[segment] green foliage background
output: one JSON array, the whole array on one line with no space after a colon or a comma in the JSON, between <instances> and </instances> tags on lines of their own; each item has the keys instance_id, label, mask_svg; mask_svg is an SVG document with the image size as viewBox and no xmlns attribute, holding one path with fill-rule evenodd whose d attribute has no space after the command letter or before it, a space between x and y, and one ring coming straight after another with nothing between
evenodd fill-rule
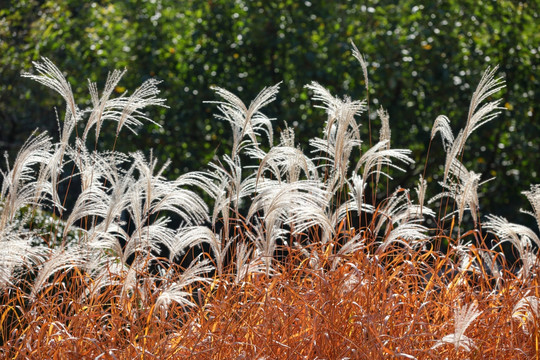
<instances>
[{"instance_id":1,"label":"green foliage background","mask_svg":"<svg viewBox=\"0 0 540 360\"><path fill-rule=\"evenodd\" d=\"M0 9L0 148L13 155L34 128L56 132L56 117L52 107L63 110L60 98L37 84L20 77L20 71L31 69L31 61L47 56L67 74L77 98L89 104L86 78L103 83L109 70L126 67L129 71L117 91L133 90L149 76L163 80L161 88L170 108L153 110L152 118L162 125L141 127L138 136L125 133L117 145L118 151L150 150L162 160L172 158L171 176L203 167L216 151L226 151L229 139L227 125L213 119L214 106L202 102L216 99L210 86L218 85L236 93L247 103L264 87L283 81L280 98L266 110L268 114L277 118L277 127L283 127L285 121L295 126L302 146L308 151L307 139L319 135L326 115L311 105L304 85L314 80L341 96L347 94L354 98L366 98L366 90L361 68L351 55L350 39L354 41L369 65L371 122L363 116L364 139L368 142L370 127L374 139L378 138L379 120L373 115L380 105L389 111L392 134L392 148L412 148L417 165L395 181L395 185L412 186L424 168L432 122L440 114L448 115L455 130L464 125L472 92L486 66L499 64L508 86L501 95L508 111L475 133L463 159L469 169L482 173L483 179L498 176L481 189L488 195L481 199L482 213L490 212L505 216L512 221L527 222L517 210L527 202L520 192L539 182L540 151L539 82L538 66L540 61L539 1L480 0L412 1L327 1L153 0L149 1L11 0ZM431 147L427 169L428 179L434 187L445 157L438 137ZM102 149L111 149L114 131L104 131Z\"/></svg>"}]
</instances>

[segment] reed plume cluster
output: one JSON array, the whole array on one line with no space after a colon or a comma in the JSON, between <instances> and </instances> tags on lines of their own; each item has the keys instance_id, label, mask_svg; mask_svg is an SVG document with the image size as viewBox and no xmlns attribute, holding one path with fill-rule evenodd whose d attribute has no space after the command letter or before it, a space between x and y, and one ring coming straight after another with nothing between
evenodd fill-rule
<instances>
[{"instance_id":1,"label":"reed plume cluster","mask_svg":"<svg viewBox=\"0 0 540 360\"><path fill-rule=\"evenodd\" d=\"M502 109L494 96L504 88L504 81L496 76L497 68L488 68L474 91L464 128L456 132L451 127L460 120L441 115L434 120L431 141L440 134L446 155L441 183L427 183L425 168L414 190L392 184L392 175L407 170L413 162L410 149L392 149L391 117L382 107L376 111L381 128L363 140L361 128L367 124L370 101L336 97L322 85L314 82L305 86L327 119L320 137L312 139L305 150L296 143L294 128L287 125L275 140L273 120L264 114L264 107L276 99L280 83L263 89L249 105L224 88L215 87L217 119L228 123L233 131L230 149L206 167L169 180L163 175L170 162L163 164L140 151L128 154L101 148L100 137L103 127L114 122L117 140L122 131L134 131L145 122L153 122L145 113L148 106L166 106L159 96L158 81L148 80L132 93L114 94L125 70L110 73L100 94L97 84L89 82L91 109L82 109L75 101L69 82L53 63L46 59L35 63L35 72L22 74L56 91L66 101L58 137L36 130L2 174L0 201L0 354L6 358L83 358L346 359L391 358L424 359L539 358L538 236L536 231L493 214L480 214L479 189L486 180L462 163L470 133L495 118ZM540 184L524 192L532 207L530 214L540 223ZM353 43L353 55L359 62L369 91L368 64ZM517 254L517 261L508 261L503 242Z\"/></svg>"}]
</instances>

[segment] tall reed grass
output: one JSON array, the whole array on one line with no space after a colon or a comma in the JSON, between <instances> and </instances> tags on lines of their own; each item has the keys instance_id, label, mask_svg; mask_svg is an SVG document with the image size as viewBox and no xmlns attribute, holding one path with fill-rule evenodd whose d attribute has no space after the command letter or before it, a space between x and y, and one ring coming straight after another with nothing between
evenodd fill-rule
<instances>
[{"instance_id":1,"label":"tall reed grass","mask_svg":"<svg viewBox=\"0 0 540 360\"><path fill-rule=\"evenodd\" d=\"M57 138L36 130L2 174L0 222L0 286L3 294L0 309L0 354L6 358L85 358L130 359L135 358L296 359L441 358L452 359L539 358L538 234L534 231L493 214L480 214L479 189L485 180L461 163L470 133L495 118L502 109L494 98L504 87L504 81L496 76L497 68L488 68L474 91L464 128L457 131L444 114L435 119L431 136L433 142L440 133L446 154L441 183L427 183L427 168L412 191L392 184L392 174L409 169L411 150L391 148L391 117L382 107L376 111L381 127L378 132L366 114L370 101L336 97L316 82L307 85L316 104L328 116L320 138L310 139L307 151L296 143L294 129L287 125L275 141L273 121L262 110L277 97L280 83L262 90L248 106L232 92L216 87L218 119L230 124L232 131L231 149L206 167L169 180L163 174L169 163L159 164L153 156L138 152L126 154L102 147L99 138L105 123L114 122L118 140L125 128L132 131L149 120L144 111L149 106L165 106L155 80L147 80L133 94L113 94L125 71L111 72L101 93L95 83L89 83L91 108L82 110L73 97L70 84L59 69L47 59L35 63L35 72L22 74L56 91L66 102ZM530 213L540 223L540 185L533 185L524 193L534 210ZM366 60L353 45L353 55L360 63L369 90ZM517 262L507 262L503 242L517 253ZM364 140L361 129L367 123L374 131Z\"/></svg>"}]
</instances>

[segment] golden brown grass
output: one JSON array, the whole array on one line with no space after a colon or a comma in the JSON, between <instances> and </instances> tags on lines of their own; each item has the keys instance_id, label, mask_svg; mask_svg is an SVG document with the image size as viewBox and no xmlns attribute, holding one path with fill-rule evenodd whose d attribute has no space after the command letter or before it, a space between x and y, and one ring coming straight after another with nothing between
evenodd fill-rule
<instances>
[{"instance_id":1,"label":"golden brown grass","mask_svg":"<svg viewBox=\"0 0 540 360\"><path fill-rule=\"evenodd\" d=\"M507 271L498 290L494 290L492 278L473 276L466 272L455 274L444 273L446 259L433 252L403 254L395 249L376 257L364 251L347 256L335 270L328 269L331 261L324 248L313 248L320 258L321 267L315 270L297 254L291 253L279 275L251 274L241 283L218 277L211 284L192 288L194 299L200 304L189 311L175 304L166 312L155 307L156 293L143 284L128 295L121 293L120 287L111 286L81 303L84 290L90 286L82 273L74 272L69 275L57 275L53 286L43 290L33 302L26 300L22 291L5 294L1 308L2 354L5 358L56 359L106 358L211 359L380 359L384 358L453 359L536 359L539 355L539 315L530 308L519 316L514 316L517 303L527 295L538 296L538 272L526 284ZM481 314L465 331L465 335L475 342L470 352L446 343L434 348L437 342L455 331L455 310L468 304L476 304Z\"/></svg>"}]
</instances>

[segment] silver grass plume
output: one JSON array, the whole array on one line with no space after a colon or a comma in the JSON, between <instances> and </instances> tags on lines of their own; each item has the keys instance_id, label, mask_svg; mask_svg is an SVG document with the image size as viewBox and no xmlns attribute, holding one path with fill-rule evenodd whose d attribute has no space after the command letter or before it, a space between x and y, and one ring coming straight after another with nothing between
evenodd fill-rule
<instances>
[{"instance_id":1,"label":"silver grass plume","mask_svg":"<svg viewBox=\"0 0 540 360\"><path fill-rule=\"evenodd\" d=\"M443 145L445 151L452 145L454 141L454 137L450 125L450 121L448 117L443 115L439 115L436 119L432 127L431 134L431 141L435 137L438 132L441 134Z\"/></svg>"},{"instance_id":2,"label":"silver grass plume","mask_svg":"<svg viewBox=\"0 0 540 360\"><path fill-rule=\"evenodd\" d=\"M162 212L169 211L178 215L188 224L196 224L208 220L208 209L202 198L192 191L183 188L184 183L182 178L177 179L177 181L168 181L162 175L169 162L165 163L156 173L157 160L152 158L148 162L142 153L137 152L132 154L136 171L139 173L139 177L131 186L129 194L130 202L128 208L136 229L141 229L152 215L156 215Z\"/></svg>"},{"instance_id":3,"label":"silver grass plume","mask_svg":"<svg viewBox=\"0 0 540 360\"><path fill-rule=\"evenodd\" d=\"M257 190L258 193L253 202L248 212L247 219L251 218L258 210L263 210L265 218L274 213L279 215L280 221L287 221L289 216L293 215L294 212L302 208L326 208L326 202L327 192L322 188L320 183L315 181L302 180L292 183L280 183L275 180L266 179L258 183ZM309 222L309 217L304 220Z\"/></svg>"},{"instance_id":4,"label":"silver grass plume","mask_svg":"<svg viewBox=\"0 0 540 360\"><path fill-rule=\"evenodd\" d=\"M522 225L511 223L504 217L492 215L487 215L486 217L487 221L484 222L483 227L499 237L499 241L496 246L503 242L508 241L512 243L519 251L526 250L532 250L531 240L538 246L540 246L540 239L534 231L527 227Z\"/></svg>"},{"instance_id":5,"label":"silver grass plume","mask_svg":"<svg viewBox=\"0 0 540 360\"><path fill-rule=\"evenodd\" d=\"M484 73L471 99L466 124L454 141L451 140L451 133L448 128L448 119L439 117L435 121L434 128L437 124L437 130L432 130L432 138L435 131L440 131L443 138L443 142L448 142L449 146L446 150L447 156L443 182L446 183L449 171L452 164L459 154L463 152L465 142L472 133L481 126L494 119L500 112L503 108L499 106L501 100L497 100L481 105L484 100L504 88L505 84L503 78L495 78L495 74L498 68L497 66L492 69L489 66Z\"/></svg>"},{"instance_id":6,"label":"silver grass plume","mask_svg":"<svg viewBox=\"0 0 540 360\"><path fill-rule=\"evenodd\" d=\"M248 153L253 158L260 160L256 176L257 182L265 171L270 171L272 177L280 181L284 178L286 182L291 183L299 180L302 170L307 179L315 180L318 178L317 169L313 161L294 145L294 130L288 127L282 132L280 145L274 146L266 153L259 149L254 149Z\"/></svg>"},{"instance_id":7,"label":"silver grass plume","mask_svg":"<svg viewBox=\"0 0 540 360\"><path fill-rule=\"evenodd\" d=\"M134 165L127 172L119 171L120 166L127 162L128 158L123 154L116 152L94 152L90 154L78 138L79 151L72 150L67 152L77 166L81 180L81 191L66 222L63 235L64 239L77 221L82 219L86 219L82 230L86 232L85 242L94 249L107 249L114 248L117 253L119 245L117 238L119 236L125 240L126 235L122 229L120 220L122 212L127 209L129 202L129 188L134 181L133 177Z\"/></svg>"},{"instance_id":8,"label":"silver grass plume","mask_svg":"<svg viewBox=\"0 0 540 360\"><path fill-rule=\"evenodd\" d=\"M37 264L43 262L47 255L47 250L41 246L33 246L32 243L38 236L37 232L26 229L24 225L34 211L32 210L21 219L17 219L23 208L30 206L34 208L41 205L48 199L52 206L60 207L59 203L55 201L54 191L50 179L51 169L47 167L53 156L50 139L45 132L36 136L34 132L18 152L12 168L6 158L7 172L1 172L3 178L0 193L0 289L13 284L13 271L21 266Z\"/></svg>"},{"instance_id":9,"label":"silver grass plume","mask_svg":"<svg viewBox=\"0 0 540 360\"><path fill-rule=\"evenodd\" d=\"M51 189L52 202L58 211L61 216L64 210L60 196L58 192L58 187L61 180L60 176L63 170L64 162L64 157L68 146L67 142L63 144L63 140L59 143L55 144L53 152L51 158L48 163L42 171L40 175L44 175L48 177Z\"/></svg>"},{"instance_id":10,"label":"silver grass plume","mask_svg":"<svg viewBox=\"0 0 540 360\"><path fill-rule=\"evenodd\" d=\"M373 231L375 235L378 235L385 224L386 224L386 228L385 233L387 233L391 230L392 226L393 220L394 215L400 212L408 203L408 194L409 190L399 188L393 192L377 210L376 214L378 218L377 222Z\"/></svg>"},{"instance_id":11,"label":"silver grass plume","mask_svg":"<svg viewBox=\"0 0 540 360\"><path fill-rule=\"evenodd\" d=\"M225 154L222 158L226 167L221 164L209 163L210 167L215 171L209 175L217 181L222 194L224 189L228 206L232 205L235 211L237 211L240 204L243 199L250 196L255 191L255 175L251 174L244 178L244 173L240 157L231 158Z\"/></svg>"},{"instance_id":12,"label":"silver grass plume","mask_svg":"<svg viewBox=\"0 0 540 360\"><path fill-rule=\"evenodd\" d=\"M125 261L120 268L119 266L120 271L119 275L121 275L120 279L121 291L121 297L126 298L131 297L134 292L136 291L139 286L140 282L140 277L137 275L144 271L145 264L148 260L142 255L137 254L129 267L126 266ZM144 291L137 292L141 297L145 297ZM143 284L150 279L147 277L143 279Z\"/></svg>"},{"instance_id":13,"label":"silver grass plume","mask_svg":"<svg viewBox=\"0 0 540 360\"><path fill-rule=\"evenodd\" d=\"M505 83L502 77L495 78L495 75L498 69L498 65L493 68L487 67L471 99L466 126L464 130L466 136L463 140L463 144L466 139L471 133L482 125L490 121L498 115L501 111L495 111L503 108L498 107L500 100L493 101L483 105L479 108L480 104L490 96L498 92L505 87Z\"/></svg>"},{"instance_id":14,"label":"silver grass plume","mask_svg":"<svg viewBox=\"0 0 540 360\"><path fill-rule=\"evenodd\" d=\"M214 163L212 162L208 165L214 170L206 173L201 172L197 173L199 182L198 186L208 193L214 200L214 205L212 210L211 219L212 226L214 227L218 219L222 220L224 227L222 234L224 241L227 242L229 238L230 228L230 222L231 210L235 215L238 214L240 204L252 195L255 189L255 183L254 174L250 174L244 180L243 176L244 172L241 163L241 158L237 156L232 159L227 154L222 157L224 163Z\"/></svg>"},{"instance_id":15,"label":"silver grass plume","mask_svg":"<svg viewBox=\"0 0 540 360\"><path fill-rule=\"evenodd\" d=\"M83 141L85 141L89 131L92 126L96 125L96 143L99 136L103 121L109 118L114 118L114 112L110 110L111 104L110 97L120 80L127 71L125 68L123 71L115 70L111 73L108 74L105 86L101 98L99 96L97 84L89 80L89 91L93 108L85 127L82 137Z\"/></svg>"},{"instance_id":16,"label":"silver grass plume","mask_svg":"<svg viewBox=\"0 0 540 360\"><path fill-rule=\"evenodd\" d=\"M276 85L263 89L251 103L249 107L244 104L240 98L227 90L219 87L212 87L216 92L225 101L210 101L206 102L218 104L218 108L223 115L215 116L230 123L233 131L233 138L232 159L246 146L250 146L258 147L257 136L261 136L261 131L266 133L270 145L273 145L273 132L270 118L267 117L259 111L265 106L275 100L276 95L279 90L280 82ZM244 142L245 135L249 138L250 142Z\"/></svg>"},{"instance_id":17,"label":"silver grass plume","mask_svg":"<svg viewBox=\"0 0 540 360\"><path fill-rule=\"evenodd\" d=\"M87 217L99 217L106 218L111 209L111 197L103 183L106 174L113 172L111 165L116 162L115 156L106 156L96 152L89 154L84 150L78 152L73 154L78 160L74 162L79 166L79 173L81 180L81 194L79 195L67 220L63 236L65 237L73 224L78 220ZM125 203L125 197L119 204ZM116 188L117 192L122 188ZM117 197L124 194L116 194Z\"/></svg>"},{"instance_id":18,"label":"silver grass plume","mask_svg":"<svg viewBox=\"0 0 540 360\"><path fill-rule=\"evenodd\" d=\"M220 236L207 227L201 226L189 226L191 227L180 228L171 243L165 243L170 251L169 259L172 263L175 257L179 258L184 254L187 249L192 248L203 243L209 244L214 256L216 263L216 269L220 277L223 273L223 270L226 253L229 248L232 244L234 239L230 239L225 243L223 244Z\"/></svg>"},{"instance_id":19,"label":"silver grass plume","mask_svg":"<svg viewBox=\"0 0 540 360\"><path fill-rule=\"evenodd\" d=\"M114 161L118 157L114 157L107 163L109 170L104 173L109 187L105 189L106 196L101 198L97 196L93 199L89 197L89 202L95 201L99 204L95 207L90 204L88 204L91 209L102 209L99 213L95 212L92 215L102 219L88 231L87 240L90 247L97 249L114 249L117 253L121 253L121 248L117 238L127 239L127 235L122 227L123 223L121 219L123 210L126 210L129 203L128 191L130 186L133 181L132 173L134 168L132 167L125 173L120 173Z\"/></svg>"},{"instance_id":20,"label":"silver grass plume","mask_svg":"<svg viewBox=\"0 0 540 360\"><path fill-rule=\"evenodd\" d=\"M49 180L49 176L35 176L35 168L39 167L41 175L53 156L51 146L51 138L45 133L37 135L33 135L27 140L18 153L11 169L6 155L7 172L2 172L3 181L0 196L0 201L2 208L0 215L0 231L12 221L19 210L28 205L37 206L45 197L50 196L54 199L52 186ZM45 175L50 175L46 171Z\"/></svg>"},{"instance_id":21,"label":"silver grass plume","mask_svg":"<svg viewBox=\"0 0 540 360\"><path fill-rule=\"evenodd\" d=\"M80 115L79 111L73 96L71 86L65 78L61 71L47 58L41 58L42 62L33 62L35 68L39 75L23 72L22 76L32 79L54 90L62 96L66 103L66 109L65 122L69 124L72 129L74 123Z\"/></svg>"},{"instance_id":22,"label":"silver grass plume","mask_svg":"<svg viewBox=\"0 0 540 360\"><path fill-rule=\"evenodd\" d=\"M443 183L446 183L448 179L451 169L453 161L458 158L458 154L462 151L461 147L459 145L462 141L465 136L463 129L461 129L453 143L448 146L446 150L446 155L444 171Z\"/></svg>"},{"instance_id":23,"label":"silver grass plume","mask_svg":"<svg viewBox=\"0 0 540 360\"><path fill-rule=\"evenodd\" d=\"M327 208L327 193L320 182L303 180L292 183L279 182L276 180L264 179L264 181L259 181L257 187L257 194L248 212L246 219L248 221L261 210L263 223L255 227L255 234L250 235L255 244L261 249L267 265L267 269L271 268L271 259L278 239L283 239L287 232L281 225L290 224L294 233L295 229L305 229L320 221L317 225L322 225L324 233L323 239L329 239L333 230L330 222L323 210ZM317 221L313 222L315 217Z\"/></svg>"},{"instance_id":24,"label":"silver grass plume","mask_svg":"<svg viewBox=\"0 0 540 360\"><path fill-rule=\"evenodd\" d=\"M424 176L420 175L418 184L415 190L417 194L418 199L418 203L420 207L420 212L422 213L425 201L425 195L427 187L427 181L422 177Z\"/></svg>"},{"instance_id":25,"label":"silver grass plume","mask_svg":"<svg viewBox=\"0 0 540 360\"><path fill-rule=\"evenodd\" d=\"M538 267L539 262L538 261L538 257L536 251L528 251L520 257L522 264L521 268L517 271L517 276L522 279L528 279L534 273L533 270Z\"/></svg>"},{"instance_id":26,"label":"silver grass plume","mask_svg":"<svg viewBox=\"0 0 540 360\"><path fill-rule=\"evenodd\" d=\"M323 105L315 105L315 107L324 109L328 116L327 122L325 124L325 136L327 139L332 138L336 139L341 138L344 132L348 129L352 130L352 137L360 141L360 135L359 126L354 117L366 110L366 100L354 101L347 97L342 100L332 95L328 90L318 83L313 81L310 85L304 85L313 92L312 100L323 102Z\"/></svg>"},{"instance_id":27,"label":"silver grass plume","mask_svg":"<svg viewBox=\"0 0 540 360\"><path fill-rule=\"evenodd\" d=\"M533 295L529 295L529 291L514 305L512 313L512 318L520 322L520 326L521 326L525 334L530 334L529 328L530 324L534 324L537 320L536 320L540 314L540 299Z\"/></svg>"},{"instance_id":28,"label":"silver grass plume","mask_svg":"<svg viewBox=\"0 0 540 360\"><path fill-rule=\"evenodd\" d=\"M164 286L156 300L155 306L165 312L172 302L176 302L183 307L192 307L196 305L189 299L191 293L186 291L186 288L195 283L206 283L210 282L208 277L202 276L213 270L213 266L209 265L208 260L201 260L198 258L191 263L189 267L176 277L174 281Z\"/></svg>"},{"instance_id":29,"label":"silver grass plume","mask_svg":"<svg viewBox=\"0 0 540 360\"><path fill-rule=\"evenodd\" d=\"M428 239L427 232L427 228L413 220L400 224L389 232L383 239L381 243L375 252L376 255L380 255L386 252L387 249L391 244L398 243L404 246L407 250L412 250L420 245L424 244Z\"/></svg>"},{"instance_id":30,"label":"silver grass plume","mask_svg":"<svg viewBox=\"0 0 540 360\"><path fill-rule=\"evenodd\" d=\"M159 91L156 85L161 82L151 78L146 81L129 97L123 95L114 99L109 99L116 86L126 71L115 70L107 76L105 88L100 99L96 84L89 81L89 90L93 107L83 133L84 140L92 126L96 125L96 141L99 136L103 120L112 120L118 122L116 134L118 134L123 126L127 126L132 132L136 133L134 127L141 125L143 120L157 124L141 112L141 109L152 105L165 107L165 99L157 98ZM39 75L24 72L22 76L32 79L58 92L66 102L66 111L64 125L61 134L61 142L64 149L77 122L82 117L82 113L75 102L71 86L62 73L48 58L42 58L42 62L33 62L34 66Z\"/></svg>"},{"instance_id":31,"label":"silver grass plume","mask_svg":"<svg viewBox=\"0 0 540 360\"><path fill-rule=\"evenodd\" d=\"M122 128L125 126L131 131L136 134L135 128L142 125L142 121L147 121L159 126L159 124L147 117L141 110L149 106L156 106L167 107L165 104L165 99L157 97L160 92L156 85L162 82L155 79L147 80L129 96L123 94L116 98L110 98L118 83L126 71L115 70L108 75L104 89L100 98L98 93L97 84L93 83L89 81L89 89L93 106L83 134L83 142L92 126L96 125L96 142L99 136L103 121L108 120L117 122L116 136L118 136Z\"/></svg>"},{"instance_id":32,"label":"silver grass plume","mask_svg":"<svg viewBox=\"0 0 540 360\"><path fill-rule=\"evenodd\" d=\"M175 242L176 231L169 226L170 219L166 217L162 217L137 229L128 237L123 254L121 258L123 263L127 263L128 258L133 255L144 254L147 259L154 258L153 251L159 251L159 244L171 244Z\"/></svg>"},{"instance_id":33,"label":"silver grass plume","mask_svg":"<svg viewBox=\"0 0 540 360\"><path fill-rule=\"evenodd\" d=\"M94 254L89 255L89 259L85 266L86 270L90 275L92 281L81 297L81 302L98 294L103 289L110 286L120 286L127 290L125 279L128 277L127 274L130 268L125 263L104 254ZM130 266L136 268L137 266L137 258Z\"/></svg>"},{"instance_id":34,"label":"silver grass plume","mask_svg":"<svg viewBox=\"0 0 540 360\"><path fill-rule=\"evenodd\" d=\"M367 65L363 56L359 51L358 49L352 40L351 39L351 44L353 48L352 55L358 60L360 64L362 69L365 82L365 87L368 92L369 92L369 81L368 76Z\"/></svg>"},{"instance_id":35,"label":"silver grass plume","mask_svg":"<svg viewBox=\"0 0 540 360\"><path fill-rule=\"evenodd\" d=\"M14 271L24 266L31 266L39 264L46 260L49 250L42 246L33 246L32 241L37 239L38 235L32 232L29 233L26 229L19 229L19 224L11 223L0 231L0 290L10 286L15 286L14 281Z\"/></svg>"},{"instance_id":36,"label":"silver grass plume","mask_svg":"<svg viewBox=\"0 0 540 360\"><path fill-rule=\"evenodd\" d=\"M393 230L395 224L399 226L412 223L420 223L424 220L424 216L434 216L435 214L432 210L426 207L422 208L420 205L414 204L410 201L409 190L400 188L399 187L391 196L386 199L384 204L380 206L376 213L378 219L374 229L374 234L379 234L385 223L386 226L385 234ZM418 238L426 238L422 236Z\"/></svg>"},{"instance_id":37,"label":"silver grass plume","mask_svg":"<svg viewBox=\"0 0 540 360\"><path fill-rule=\"evenodd\" d=\"M57 193L58 181L58 176L61 171L65 151L68 146L69 140L78 120L80 120L82 113L78 108L72 92L71 86L65 78L61 71L47 58L42 58L42 62L32 62L39 75L23 72L22 76L36 81L54 90L62 96L66 103L66 111L63 124L60 130L60 141L56 148L53 158L49 161L47 166L51 177L51 186L53 190L52 195L55 202L59 205L60 201ZM56 206L61 213L63 209L61 206Z\"/></svg>"},{"instance_id":38,"label":"silver grass plume","mask_svg":"<svg viewBox=\"0 0 540 360\"><path fill-rule=\"evenodd\" d=\"M212 226L215 226L220 214L222 214L225 223L228 222L230 206L233 199L227 195L231 193L233 184L231 180L241 178L241 167L234 165L232 168L232 173L227 172L227 170L212 162L208 165L216 170L212 171L194 171L183 175L185 180L189 181L190 185L199 187L202 190L214 200L214 204L210 216ZM237 171L240 171L240 176L238 176ZM237 198L237 196L232 197Z\"/></svg>"},{"instance_id":39,"label":"silver grass plume","mask_svg":"<svg viewBox=\"0 0 540 360\"><path fill-rule=\"evenodd\" d=\"M237 245L236 250L236 259L235 265L236 269L235 280L234 279L235 284L243 283L248 275L255 273L265 273L265 263L261 256L253 255L253 249L250 249L247 243L242 242ZM259 253L256 250L255 253Z\"/></svg>"},{"instance_id":40,"label":"silver grass plume","mask_svg":"<svg viewBox=\"0 0 540 360\"><path fill-rule=\"evenodd\" d=\"M311 228L320 227L322 231L321 242L324 244L330 241L333 237L335 231L334 224L325 207L318 206L314 204L307 203L303 206L300 206L289 212L289 216L284 223L291 226L294 230L291 234L296 235L303 233Z\"/></svg>"},{"instance_id":41,"label":"silver grass plume","mask_svg":"<svg viewBox=\"0 0 540 360\"><path fill-rule=\"evenodd\" d=\"M471 271L475 273L479 273L478 263L477 258L477 252L476 247L474 247L471 241L466 241L455 245L453 244L451 245L454 250L456 255L454 260L453 260L456 265L456 269L462 274ZM457 282L461 284L465 282L463 276L459 276Z\"/></svg>"},{"instance_id":42,"label":"silver grass plume","mask_svg":"<svg viewBox=\"0 0 540 360\"><path fill-rule=\"evenodd\" d=\"M540 230L540 185L536 184L532 185L530 190L522 192L527 198L529 201L533 209L533 212L522 210L521 211L532 216L536 219L539 228Z\"/></svg>"},{"instance_id":43,"label":"silver grass plume","mask_svg":"<svg viewBox=\"0 0 540 360\"><path fill-rule=\"evenodd\" d=\"M93 239L94 248L106 248L109 244L121 258L124 263L130 255L158 249L158 243L174 244L176 232L168 226L169 220L167 213L176 213L186 225L198 224L208 219L206 203L194 192L183 187L191 184L191 179L182 177L174 181L167 181L162 174L167 164L156 170L157 161L153 158L148 162L140 152L132 154L134 162L123 181L121 179L118 192L104 189L101 181L96 182L91 193L93 215L110 220L113 215L115 221L106 228L102 227L100 222L97 228L87 234L94 236L95 232L99 231L97 239ZM126 209L130 216L134 230L129 236L119 227L120 213ZM117 235L127 241L123 252L118 248L119 244L115 239ZM111 209L111 202L113 194L115 198L122 196L119 207ZM104 243L96 244L97 240Z\"/></svg>"},{"instance_id":44,"label":"silver grass plume","mask_svg":"<svg viewBox=\"0 0 540 360\"><path fill-rule=\"evenodd\" d=\"M484 228L497 236L499 240L493 247L493 248L505 242L510 242L517 250L522 261L522 266L517 274L523 278L527 278L534 265L537 263L537 259L532 242L536 243L536 246L540 246L540 239L534 231L525 226L508 222L507 218L491 215L487 215L486 220L483 225Z\"/></svg>"},{"instance_id":45,"label":"silver grass plume","mask_svg":"<svg viewBox=\"0 0 540 360\"><path fill-rule=\"evenodd\" d=\"M379 175L381 174L391 179L390 175L381 170L377 169L384 165L404 172L405 170L392 162L392 158L400 161L408 165L414 163L414 160L408 156L412 152L407 149L391 149L387 147L388 139L377 143L362 155L355 168L355 172L359 171L360 168L363 167L362 179L367 179L370 175L375 174Z\"/></svg>"},{"instance_id":46,"label":"silver grass plume","mask_svg":"<svg viewBox=\"0 0 540 360\"><path fill-rule=\"evenodd\" d=\"M349 189L349 197L334 213L332 222L333 226L337 226L340 222L344 220L351 211L355 211L359 213L363 212L370 213L374 213L374 207L371 205L364 202L365 195L364 193L367 182L363 180L361 176L354 173L348 181Z\"/></svg>"},{"instance_id":47,"label":"silver grass plume","mask_svg":"<svg viewBox=\"0 0 540 360\"><path fill-rule=\"evenodd\" d=\"M249 263L251 258L251 254L252 250L248 248L248 245L244 242L242 242L237 245L236 250L235 265L236 269L235 280L235 284L238 284L243 281L249 273L248 268L249 270Z\"/></svg>"},{"instance_id":48,"label":"silver grass plume","mask_svg":"<svg viewBox=\"0 0 540 360\"><path fill-rule=\"evenodd\" d=\"M495 279L496 283L495 282L494 292L499 291L500 287L503 276L500 264L497 260L497 253L493 251L489 251L481 249L477 249L482 261L479 265L483 268L481 272L482 277L485 273L486 268L491 276Z\"/></svg>"},{"instance_id":49,"label":"silver grass plume","mask_svg":"<svg viewBox=\"0 0 540 360\"><path fill-rule=\"evenodd\" d=\"M264 222L255 217L252 230L247 235L255 247L252 257L254 262L260 262L265 274L268 276L277 272L273 265L274 263L274 253L277 247L276 240L281 239L286 243L285 236L288 232L282 228L282 222L279 218L277 213L274 212L268 216L265 216Z\"/></svg>"},{"instance_id":50,"label":"silver grass plume","mask_svg":"<svg viewBox=\"0 0 540 360\"><path fill-rule=\"evenodd\" d=\"M37 295L42 289L48 285L48 279L53 275L61 271L67 271L75 267L83 266L86 261L86 252L83 247L74 246L67 248L61 247L56 249L49 254L48 260L44 262L31 286L30 299L35 300Z\"/></svg>"},{"instance_id":51,"label":"silver grass plume","mask_svg":"<svg viewBox=\"0 0 540 360\"><path fill-rule=\"evenodd\" d=\"M456 350L462 348L466 351L471 351L474 346L474 340L464 335L465 332L470 325L476 318L483 313L477 309L477 303L471 303L471 304L463 306L455 310L454 317L454 333L445 336L440 340L436 342L432 349L434 349L445 344L453 344Z\"/></svg>"},{"instance_id":52,"label":"silver grass plume","mask_svg":"<svg viewBox=\"0 0 540 360\"><path fill-rule=\"evenodd\" d=\"M462 222L463 215L465 208L469 209L476 226L478 219L478 211L479 207L478 194L478 187L480 184L480 175L472 171L468 171L462 163L457 160L454 160L451 165L450 171L459 181L459 188L458 192L454 198L457 202L458 208L459 223Z\"/></svg>"},{"instance_id":53,"label":"silver grass plume","mask_svg":"<svg viewBox=\"0 0 540 360\"><path fill-rule=\"evenodd\" d=\"M480 175L472 171L468 171L463 164L454 158L449 169L451 177L451 181L449 183L441 182L440 184L446 191L440 193L429 200L428 203L431 203L443 197L449 197L455 200L457 206L458 220L458 224L462 224L463 215L465 210L469 210L473 219L475 227L478 221L478 212L479 208L478 193L478 187L487 181L480 182ZM453 215L452 213L447 216Z\"/></svg>"},{"instance_id":54,"label":"silver grass plume","mask_svg":"<svg viewBox=\"0 0 540 360\"><path fill-rule=\"evenodd\" d=\"M361 250L365 248L365 244L363 240L363 234L361 233L354 236L347 240L347 241L344 245L340 247L338 251L332 256L331 267L332 270L336 270L342 261L347 255L356 253Z\"/></svg>"},{"instance_id":55,"label":"silver grass plume","mask_svg":"<svg viewBox=\"0 0 540 360\"><path fill-rule=\"evenodd\" d=\"M136 134L135 127L141 126L143 120L160 126L141 111L148 106L152 106L169 107L164 104L166 100L156 96L161 92L156 86L162 82L155 79L148 79L127 98L123 96L114 100L113 105L116 111L121 111L114 120L118 122L116 132L116 136L120 133L121 129L125 126L131 131Z\"/></svg>"},{"instance_id":56,"label":"silver grass plume","mask_svg":"<svg viewBox=\"0 0 540 360\"><path fill-rule=\"evenodd\" d=\"M377 111L378 116L381 120L381 126L380 137L379 141L386 142L386 150L390 150L391 131L389 124L389 115L387 111L382 108L382 105ZM378 185L381 172L382 161L377 162L376 179L376 185Z\"/></svg>"},{"instance_id":57,"label":"silver grass plume","mask_svg":"<svg viewBox=\"0 0 540 360\"><path fill-rule=\"evenodd\" d=\"M334 186L335 183L343 184L347 176L351 154L354 148L359 148L361 144L359 125L356 121L355 116L361 114L366 108L366 101L353 101L347 97L342 100L334 96L326 89L315 81L310 84L305 86L315 94L311 97L315 101L320 101L324 104L314 106L324 109L328 116L325 126L322 139L316 138L310 140L310 145L315 149L311 152L316 152L327 154L327 157L313 159L316 160L327 160L326 166L330 171L330 175L328 180L329 188Z\"/></svg>"},{"instance_id":58,"label":"silver grass plume","mask_svg":"<svg viewBox=\"0 0 540 360\"><path fill-rule=\"evenodd\" d=\"M318 167L322 173L328 172L326 179L326 186L331 194L334 194L345 182L347 178L347 174L349 167L349 157L355 147L359 147L361 145L361 141L352 139L346 142L345 147L340 149L336 147L334 143L325 139L317 138L312 138L309 142L313 148L312 153L318 153L320 154L312 159L315 163L319 163ZM339 154L341 150L341 155Z\"/></svg>"}]
</instances>

